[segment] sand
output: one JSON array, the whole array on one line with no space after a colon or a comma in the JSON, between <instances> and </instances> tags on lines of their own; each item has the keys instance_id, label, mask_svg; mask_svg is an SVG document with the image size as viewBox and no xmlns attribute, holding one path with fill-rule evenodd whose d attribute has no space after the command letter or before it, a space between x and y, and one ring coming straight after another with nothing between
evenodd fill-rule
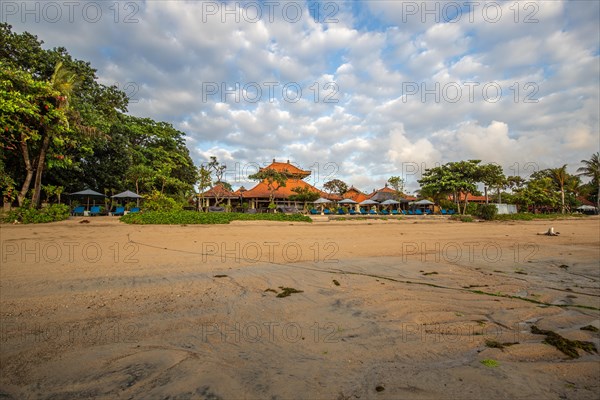
<instances>
[{"instance_id":1,"label":"sand","mask_svg":"<svg viewBox=\"0 0 600 400\"><path fill-rule=\"evenodd\" d=\"M532 325L557 332L565 338L593 342L600 349L599 333L579 328L600 325L600 219L596 217L553 221L465 223L427 217L381 221L335 221L311 223L243 222L213 226L130 226L109 217L82 218L42 225L0 225L0 398L70 398L339 399L462 399L501 398L596 399L600 388L600 356L579 350L580 357L573 360L530 331ZM501 349L486 347L486 339L517 344ZM556 237L536 235L552 226L561 234ZM282 298L283 288L300 291Z\"/></svg>"}]
</instances>

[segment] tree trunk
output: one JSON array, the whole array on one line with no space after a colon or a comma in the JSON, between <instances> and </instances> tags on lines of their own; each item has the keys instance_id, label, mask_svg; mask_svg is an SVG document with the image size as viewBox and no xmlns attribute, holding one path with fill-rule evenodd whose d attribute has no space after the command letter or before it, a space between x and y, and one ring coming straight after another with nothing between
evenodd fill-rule
<instances>
[{"instance_id":1,"label":"tree trunk","mask_svg":"<svg viewBox=\"0 0 600 400\"><path fill-rule=\"evenodd\" d=\"M499 187L498 190L498 198L497 203L500 204L501 204L501 191Z\"/></svg>"},{"instance_id":2,"label":"tree trunk","mask_svg":"<svg viewBox=\"0 0 600 400\"><path fill-rule=\"evenodd\" d=\"M488 195L488 190L487 186L484 186L484 190L485 194L486 205L489 204Z\"/></svg>"},{"instance_id":3,"label":"tree trunk","mask_svg":"<svg viewBox=\"0 0 600 400\"><path fill-rule=\"evenodd\" d=\"M37 208L39 206L41 194L41 187L42 175L44 170L46 153L50 143L50 138L48 134L45 134L42 144L35 174L34 190L32 198L32 206Z\"/></svg>"},{"instance_id":4,"label":"tree trunk","mask_svg":"<svg viewBox=\"0 0 600 400\"><path fill-rule=\"evenodd\" d=\"M565 214L565 195L564 188L561 188L561 213L564 214Z\"/></svg>"},{"instance_id":5,"label":"tree trunk","mask_svg":"<svg viewBox=\"0 0 600 400\"><path fill-rule=\"evenodd\" d=\"M23 204L32 181L33 175L33 169L29 155L29 151L25 140L22 134L20 144L22 154L26 169L26 176L21 190L17 196L19 206L23 206Z\"/></svg>"},{"instance_id":6,"label":"tree trunk","mask_svg":"<svg viewBox=\"0 0 600 400\"><path fill-rule=\"evenodd\" d=\"M596 212L597 214L600 213L600 182L598 182L598 186L597 201L597 208Z\"/></svg>"}]
</instances>

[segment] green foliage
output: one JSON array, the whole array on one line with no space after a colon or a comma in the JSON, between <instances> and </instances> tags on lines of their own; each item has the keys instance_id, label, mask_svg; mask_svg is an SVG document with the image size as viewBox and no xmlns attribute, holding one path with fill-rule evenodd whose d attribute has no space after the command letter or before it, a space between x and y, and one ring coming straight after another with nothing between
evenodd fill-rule
<instances>
[{"instance_id":1,"label":"green foliage","mask_svg":"<svg viewBox=\"0 0 600 400\"><path fill-rule=\"evenodd\" d=\"M464 222L474 222L474 218L468 215L452 215L450 219L452 220Z\"/></svg>"},{"instance_id":2,"label":"green foliage","mask_svg":"<svg viewBox=\"0 0 600 400\"><path fill-rule=\"evenodd\" d=\"M492 368L498 367L500 365L498 361L491 359L485 359L480 361L484 366Z\"/></svg>"},{"instance_id":3,"label":"green foliage","mask_svg":"<svg viewBox=\"0 0 600 400\"><path fill-rule=\"evenodd\" d=\"M296 187L291 189L296 194L289 196L289 200L293 201L306 202L304 203L316 201L320 197L319 193L312 190L308 187Z\"/></svg>"},{"instance_id":4,"label":"green foliage","mask_svg":"<svg viewBox=\"0 0 600 400\"><path fill-rule=\"evenodd\" d=\"M564 214L558 213L543 214L521 213L511 214L496 215L494 219L500 221L527 221L543 219L546 220L550 220L570 218L583 218L587 217L583 214Z\"/></svg>"},{"instance_id":5,"label":"green foliage","mask_svg":"<svg viewBox=\"0 0 600 400\"><path fill-rule=\"evenodd\" d=\"M69 206L62 204L55 204L41 209L32 208L28 205L11 210L5 218L5 222L12 222L17 221L24 224L39 223L45 223L66 220L70 214Z\"/></svg>"},{"instance_id":6,"label":"green foliage","mask_svg":"<svg viewBox=\"0 0 600 400\"><path fill-rule=\"evenodd\" d=\"M285 187L288 177L285 173L281 173L273 169L265 168L258 172L247 177L252 180L265 181L270 192L270 202L273 202L274 197L274 193L281 187Z\"/></svg>"},{"instance_id":7,"label":"green foliage","mask_svg":"<svg viewBox=\"0 0 600 400\"><path fill-rule=\"evenodd\" d=\"M155 190L151 194L144 196L145 200L144 205L144 210L149 211L176 211L181 209L181 205L177 203L177 201L170 197Z\"/></svg>"},{"instance_id":8,"label":"green foliage","mask_svg":"<svg viewBox=\"0 0 600 400\"><path fill-rule=\"evenodd\" d=\"M298 214L270 214L222 213L201 213L193 211L176 211L168 212L153 211L149 212L128 214L120 218L121 221L131 224L227 224L235 220L240 220L244 221L253 220L281 221L300 222L309 222L313 221L309 217Z\"/></svg>"},{"instance_id":9,"label":"green foliage","mask_svg":"<svg viewBox=\"0 0 600 400\"><path fill-rule=\"evenodd\" d=\"M348 190L348 185L344 182L338 179L334 179L324 183L323 188L328 192L337 194L341 196L342 195Z\"/></svg>"},{"instance_id":10,"label":"green foliage","mask_svg":"<svg viewBox=\"0 0 600 400\"><path fill-rule=\"evenodd\" d=\"M401 177L397 176L391 176L388 180L387 182L396 192L398 198L397 199L402 195L404 188L404 181Z\"/></svg>"},{"instance_id":11,"label":"green foliage","mask_svg":"<svg viewBox=\"0 0 600 400\"><path fill-rule=\"evenodd\" d=\"M498 209L497 209L496 205L492 204L479 204L475 215L480 218L486 220L493 220L497 214Z\"/></svg>"}]
</instances>

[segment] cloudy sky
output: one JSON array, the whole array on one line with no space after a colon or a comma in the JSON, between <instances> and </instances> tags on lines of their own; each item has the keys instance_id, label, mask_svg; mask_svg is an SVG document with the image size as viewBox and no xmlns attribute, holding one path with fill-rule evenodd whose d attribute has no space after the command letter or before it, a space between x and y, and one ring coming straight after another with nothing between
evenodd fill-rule
<instances>
[{"instance_id":1,"label":"cloudy sky","mask_svg":"<svg viewBox=\"0 0 600 400\"><path fill-rule=\"evenodd\" d=\"M571 172L599 149L600 2L596 1L385 1L183 1L1 1L0 19L13 25L13 30L33 32L49 47L65 46L75 58L91 61L102 83L119 85L131 96L130 114L166 121L185 133L192 157L198 166L213 154L228 165L228 180L236 187L245 183L246 176L275 158L314 171L310 182L318 186L335 177L366 191L382 186L391 175L403 176L412 192L423 169L451 161L478 159L502 165L506 174L528 176L533 170L567 164Z\"/></svg>"}]
</instances>

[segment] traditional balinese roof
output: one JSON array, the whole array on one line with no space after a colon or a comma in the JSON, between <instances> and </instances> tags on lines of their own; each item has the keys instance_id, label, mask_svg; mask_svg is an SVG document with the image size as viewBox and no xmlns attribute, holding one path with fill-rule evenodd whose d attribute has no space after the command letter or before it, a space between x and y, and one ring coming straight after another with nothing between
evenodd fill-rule
<instances>
[{"instance_id":1,"label":"traditional balinese roof","mask_svg":"<svg viewBox=\"0 0 600 400\"><path fill-rule=\"evenodd\" d=\"M485 203L487 197L483 196L474 195L468 192L467 197L467 201L470 202L476 202ZM460 201L464 201L464 197L465 197L464 193L460 193L458 196L458 200ZM448 197L449 200L454 201L454 195L450 194Z\"/></svg>"},{"instance_id":2,"label":"traditional balinese roof","mask_svg":"<svg viewBox=\"0 0 600 400\"><path fill-rule=\"evenodd\" d=\"M288 159L286 163L281 162L277 162L274 158L273 161L269 166L260 169L261 171L266 169L270 169L288 175L289 177L293 177L304 178L310 175L312 173L309 171L302 170L293 164L292 165Z\"/></svg>"},{"instance_id":3,"label":"traditional balinese roof","mask_svg":"<svg viewBox=\"0 0 600 400\"><path fill-rule=\"evenodd\" d=\"M232 192L225 188L222 183L218 183L210 189L203 193L204 198L214 198L218 196L218 197L223 198L234 198L239 197L239 194L236 195L235 192Z\"/></svg>"},{"instance_id":4,"label":"traditional balinese roof","mask_svg":"<svg viewBox=\"0 0 600 400\"><path fill-rule=\"evenodd\" d=\"M284 199L296 194L292 189L299 187L302 188L306 188L319 194L320 196L329 198L331 196L326 193L319 190L301 179L293 178L289 178L286 182L286 186L280 187L275 181L272 186L276 189L273 194L274 198L279 199ZM253 188L242 193L242 198L270 198L271 194L268 185L267 181L262 181Z\"/></svg>"},{"instance_id":5,"label":"traditional balinese roof","mask_svg":"<svg viewBox=\"0 0 600 400\"><path fill-rule=\"evenodd\" d=\"M355 201L359 203L367 199L369 197L368 196L359 190L352 186L342 195L342 198L346 199L350 199Z\"/></svg>"},{"instance_id":6,"label":"traditional balinese roof","mask_svg":"<svg viewBox=\"0 0 600 400\"><path fill-rule=\"evenodd\" d=\"M382 202L390 199L397 200L398 195L397 194L397 193L394 189L390 188L386 185L386 186L380 189L375 191L370 195L366 198L368 198L375 201Z\"/></svg>"}]
</instances>

